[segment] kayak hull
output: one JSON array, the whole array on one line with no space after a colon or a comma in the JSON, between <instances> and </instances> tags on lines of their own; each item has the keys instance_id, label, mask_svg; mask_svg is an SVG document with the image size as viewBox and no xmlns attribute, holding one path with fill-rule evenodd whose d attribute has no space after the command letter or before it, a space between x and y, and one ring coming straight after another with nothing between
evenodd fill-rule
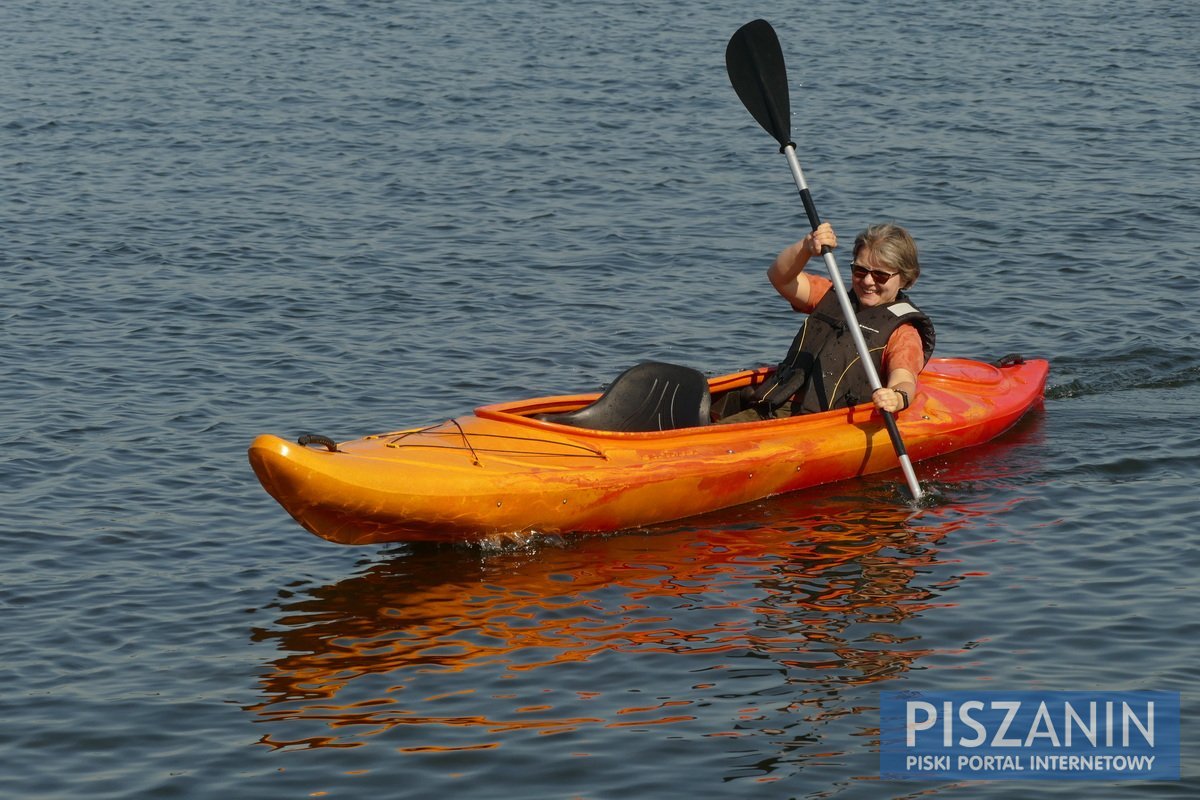
<instances>
[{"instance_id":1,"label":"kayak hull","mask_svg":"<svg viewBox=\"0 0 1200 800\"><path fill-rule=\"evenodd\" d=\"M439 425L376 435L338 444L336 451L302 446L271 435L258 436L249 449L250 462L264 488L308 531L340 544L469 540L497 534L535 532L556 534L630 529L704 513L782 493L895 468L898 461L881 418L870 405L777 420L639 433L586 430L534 418L577 408L597 398L596 394L540 398L490 405ZM933 359L921 376L921 388L910 407L896 418L911 460L918 461L983 443L1002 433L1042 400L1049 364L1039 359L1002 367L961 359ZM771 371L760 368L708 379L714 395L761 382Z\"/></svg>"}]
</instances>

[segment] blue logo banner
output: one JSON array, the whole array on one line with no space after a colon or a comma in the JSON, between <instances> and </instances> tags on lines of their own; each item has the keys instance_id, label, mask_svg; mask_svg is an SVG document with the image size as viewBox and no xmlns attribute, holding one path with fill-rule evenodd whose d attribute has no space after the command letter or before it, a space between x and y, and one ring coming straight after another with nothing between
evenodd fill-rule
<instances>
[{"instance_id":1,"label":"blue logo banner","mask_svg":"<svg viewBox=\"0 0 1200 800\"><path fill-rule=\"evenodd\" d=\"M1180 693L1151 691L1112 692L1051 691L881 691L880 776L884 779L933 780L987 780L1010 779L1039 780L1178 780L1180 776Z\"/></svg>"}]
</instances>

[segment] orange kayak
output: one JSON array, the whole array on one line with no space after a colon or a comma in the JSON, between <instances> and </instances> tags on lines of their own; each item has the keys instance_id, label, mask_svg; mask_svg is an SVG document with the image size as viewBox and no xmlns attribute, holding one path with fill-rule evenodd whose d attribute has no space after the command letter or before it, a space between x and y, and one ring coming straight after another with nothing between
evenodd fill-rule
<instances>
[{"instance_id":1,"label":"orange kayak","mask_svg":"<svg viewBox=\"0 0 1200 800\"><path fill-rule=\"evenodd\" d=\"M338 444L322 439L323 449L263 434L249 448L250 463L265 489L306 529L330 541L346 544L479 539L495 534L593 532L629 529L696 515L786 492L895 468L898 462L883 421L870 404L816 414L761 421L643 431L588 429L564 421L604 399L597 393L539 398L482 406L473 413L432 426L379 434ZM897 420L911 460L918 461L982 443L999 435L1042 400L1049 364L1040 359L995 366L965 359L932 359L920 377L920 390ZM765 368L708 378L703 412L712 398L762 382L771 372Z\"/></svg>"}]
</instances>

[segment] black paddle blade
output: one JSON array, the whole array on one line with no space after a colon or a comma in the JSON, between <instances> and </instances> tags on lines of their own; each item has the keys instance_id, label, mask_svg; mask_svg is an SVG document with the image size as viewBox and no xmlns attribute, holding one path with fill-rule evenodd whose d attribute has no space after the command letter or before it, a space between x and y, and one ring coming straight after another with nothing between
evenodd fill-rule
<instances>
[{"instance_id":1,"label":"black paddle blade","mask_svg":"<svg viewBox=\"0 0 1200 800\"><path fill-rule=\"evenodd\" d=\"M790 103L785 64L779 40L772 26L764 19L757 19L744 25L731 37L726 50L726 63L728 75L737 94L747 109L760 125L776 139L782 147L790 143Z\"/></svg>"}]
</instances>

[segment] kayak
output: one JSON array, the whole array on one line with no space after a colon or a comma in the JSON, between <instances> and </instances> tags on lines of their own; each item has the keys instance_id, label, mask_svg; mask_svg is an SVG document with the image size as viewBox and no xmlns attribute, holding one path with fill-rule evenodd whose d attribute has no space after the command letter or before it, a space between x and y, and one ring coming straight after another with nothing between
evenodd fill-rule
<instances>
[{"instance_id":1,"label":"kayak","mask_svg":"<svg viewBox=\"0 0 1200 800\"><path fill-rule=\"evenodd\" d=\"M434 425L372 435L339 444L323 436L305 435L295 443L267 433L256 438L249 449L249 461L263 486L302 527L327 540L344 544L476 540L499 534L600 532L633 529L701 514L787 492L897 468L897 457L882 418L870 403L821 413L730 424L711 424L720 399L762 383L773 371L763 367L709 378L689 369L650 362L621 375L605 392L535 398L481 406L471 413ZM964 359L933 358L920 376L920 389L896 421L911 460L919 461L986 442L999 435L1042 401L1049 363L1007 357L996 364Z\"/></svg>"}]
</instances>

